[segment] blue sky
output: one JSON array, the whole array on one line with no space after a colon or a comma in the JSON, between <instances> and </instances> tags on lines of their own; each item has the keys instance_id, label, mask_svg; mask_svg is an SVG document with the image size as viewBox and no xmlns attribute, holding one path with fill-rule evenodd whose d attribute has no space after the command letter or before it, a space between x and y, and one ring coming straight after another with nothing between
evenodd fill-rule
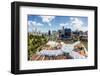
<instances>
[{"instance_id":1,"label":"blue sky","mask_svg":"<svg viewBox=\"0 0 100 76\"><path fill-rule=\"evenodd\" d=\"M49 16L35 15L28 15L28 32L31 32L35 30L42 32L48 32L48 30L54 31L54 30L58 31L56 30L62 29L63 25L65 28L69 28L73 31L78 30L87 31L88 27L88 17L76 16Z\"/></svg>"}]
</instances>

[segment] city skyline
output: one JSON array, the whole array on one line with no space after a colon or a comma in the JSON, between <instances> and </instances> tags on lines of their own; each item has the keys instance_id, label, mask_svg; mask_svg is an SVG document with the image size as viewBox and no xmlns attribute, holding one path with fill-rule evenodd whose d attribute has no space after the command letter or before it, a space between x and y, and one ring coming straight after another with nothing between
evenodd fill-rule
<instances>
[{"instance_id":1,"label":"city skyline","mask_svg":"<svg viewBox=\"0 0 100 76\"><path fill-rule=\"evenodd\" d=\"M47 16L33 15L28 15L28 32L33 32L33 30L36 31L34 30L39 31L43 33L47 33L49 31L47 30L56 31L62 29L63 25L65 28L69 28L73 31L78 30L83 31L85 31L83 32L88 31L88 17L73 16Z\"/></svg>"}]
</instances>

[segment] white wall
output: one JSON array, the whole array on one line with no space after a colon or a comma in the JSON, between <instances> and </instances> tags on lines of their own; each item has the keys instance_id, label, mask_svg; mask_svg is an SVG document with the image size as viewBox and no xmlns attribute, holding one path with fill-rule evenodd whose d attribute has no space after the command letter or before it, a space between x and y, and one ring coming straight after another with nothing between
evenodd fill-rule
<instances>
[{"instance_id":1,"label":"white wall","mask_svg":"<svg viewBox=\"0 0 100 76\"><path fill-rule=\"evenodd\" d=\"M1 0L0 5L0 53L1 51L0 56L0 76L12 76L14 75L10 73L10 59L11 47L10 49L11 45L10 47L11 43L11 38L10 40L11 36L10 38L11 34L10 32L11 28L11 17L10 13L11 9L10 3L14 1L14 0ZM20 0L21 1L39 2L50 3L67 4L82 5L98 6L99 14L100 12L100 0ZM33 75L36 76L56 76L54 75L59 76L67 76L65 75L69 76L67 75L71 76L75 75L79 76L82 75L80 76L85 76L89 75L87 76L93 75L98 76L100 73L100 68L97 70L91 70L79 71L75 71L61 72L51 73L47 73L35 74ZM99 23L100 18L100 14L98 15L99 19L98 17L98 23L99 21L98 25L100 25L100 21ZM33 74L26 74L26 76L30 76L28 75L32 76ZM100 48L99 49L99 57L97 58L100 58ZM99 38L98 42L100 42L100 36L99 34ZM99 60L99 68L100 66L100 59ZM100 26L98 27L99 29L100 27ZM100 28L99 31L100 33ZM16 0L17 2L18 0ZM100 43L99 44L100 46Z\"/></svg>"}]
</instances>

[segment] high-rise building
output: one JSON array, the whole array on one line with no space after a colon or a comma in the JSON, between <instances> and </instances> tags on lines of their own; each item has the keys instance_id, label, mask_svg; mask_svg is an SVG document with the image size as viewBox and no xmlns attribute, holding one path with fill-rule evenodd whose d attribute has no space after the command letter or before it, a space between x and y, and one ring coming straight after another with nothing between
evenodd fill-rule
<instances>
[{"instance_id":1,"label":"high-rise building","mask_svg":"<svg viewBox=\"0 0 100 76\"><path fill-rule=\"evenodd\" d=\"M51 35L51 31L49 29L48 34L49 35Z\"/></svg>"},{"instance_id":2,"label":"high-rise building","mask_svg":"<svg viewBox=\"0 0 100 76\"><path fill-rule=\"evenodd\" d=\"M59 35L59 39L70 39L72 35L72 33L71 29L67 28L64 28L63 26L62 30L58 30Z\"/></svg>"}]
</instances>

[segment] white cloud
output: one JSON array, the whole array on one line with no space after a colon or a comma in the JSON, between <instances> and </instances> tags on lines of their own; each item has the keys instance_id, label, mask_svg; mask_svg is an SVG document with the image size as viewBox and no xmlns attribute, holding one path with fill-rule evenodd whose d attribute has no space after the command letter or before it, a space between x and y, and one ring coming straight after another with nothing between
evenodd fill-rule
<instances>
[{"instance_id":1,"label":"white cloud","mask_svg":"<svg viewBox=\"0 0 100 76\"><path fill-rule=\"evenodd\" d=\"M70 25L72 25L73 29L76 30L87 31L87 27L83 26L83 22L78 18L75 18L71 17L70 20Z\"/></svg>"},{"instance_id":2,"label":"white cloud","mask_svg":"<svg viewBox=\"0 0 100 76\"><path fill-rule=\"evenodd\" d=\"M42 26L44 25L40 23L36 23L37 26Z\"/></svg>"},{"instance_id":3,"label":"white cloud","mask_svg":"<svg viewBox=\"0 0 100 76\"><path fill-rule=\"evenodd\" d=\"M80 30L82 30L84 32L88 30L88 28L86 27L81 27Z\"/></svg>"},{"instance_id":4,"label":"white cloud","mask_svg":"<svg viewBox=\"0 0 100 76\"><path fill-rule=\"evenodd\" d=\"M35 21L28 21L28 26L33 27L43 26L43 24L42 23L38 23Z\"/></svg>"},{"instance_id":5,"label":"white cloud","mask_svg":"<svg viewBox=\"0 0 100 76\"><path fill-rule=\"evenodd\" d=\"M37 28L40 29L38 28L43 26L43 24L39 23L38 23L35 21L31 21L33 20L29 21L28 22L28 31L32 32L34 30Z\"/></svg>"},{"instance_id":6,"label":"white cloud","mask_svg":"<svg viewBox=\"0 0 100 76\"><path fill-rule=\"evenodd\" d=\"M75 27L77 29L79 29L81 26L82 28L83 22L77 18L73 18L72 20L71 18L71 26L72 24L74 28Z\"/></svg>"},{"instance_id":7,"label":"white cloud","mask_svg":"<svg viewBox=\"0 0 100 76\"><path fill-rule=\"evenodd\" d=\"M67 27L68 25L68 23L62 23L61 22L60 27L64 27L62 26Z\"/></svg>"},{"instance_id":8,"label":"white cloud","mask_svg":"<svg viewBox=\"0 0 100 76\"><path fill-rule=\"evenodd\" d=\"M70 20L73 20L75 18L71 17Z\"/></svg>"},{"instance_id":9,"label":"white cloud","mask_svg":"<svg viewBox=\"0 0 100 76\"><path fill-rule=\"evenodd\" d=\"M42 18L42 22L44 22L48 23L49 26L51 26L51 23L50 22L56 17L54 16L38 16Z\"/></svg>"},{"instance_id":10,"label":"white cloud","mask_svg":"<svg viewBox=\"0 0 100 76\"><path fill-rule=\"evenodd\" d=\"M39 16L41 17L43 22L48 22L52 21L55 17L56 16Z\"/></svg>"},{"instance_id":11,"label":"white cloud","mask_svg":"<svg viewBox=\"0 0 100 76\"><path fill-rule=\"evenodd\" d=\"M48 23L49 26L51 26L51 23Z\"/></svg>"},{"instance_id":12,"label":"white cloud","mask_svg":"<svg viewBox=\"0 0 100 76\"><path fill-rule=\"evenodd\" d=\"M72 30L72 25L71 27L70 22L65 22L67 23L61 23L59 28L62 28L64 25L64 28L71 28Z\"/></svg>"}]
</instances>

